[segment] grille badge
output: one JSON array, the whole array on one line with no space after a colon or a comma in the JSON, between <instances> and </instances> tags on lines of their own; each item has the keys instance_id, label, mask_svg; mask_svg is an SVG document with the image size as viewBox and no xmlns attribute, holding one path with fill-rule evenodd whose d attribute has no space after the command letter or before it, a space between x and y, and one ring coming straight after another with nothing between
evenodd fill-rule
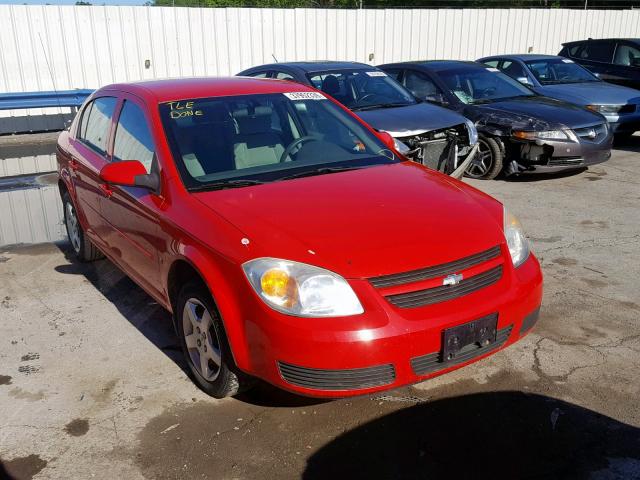
<instances>
[{"instance_id":1,"label":"grille badge","mask_svg":"<svg viewBox=\"0 0 640 480\"><path fill-rule=\"evenodd\" d=\"M463 279L464 278L462 274L451 274L446 277L443 280L442 284L445 285L458 285Z\"/></svg>"}]
</instances>

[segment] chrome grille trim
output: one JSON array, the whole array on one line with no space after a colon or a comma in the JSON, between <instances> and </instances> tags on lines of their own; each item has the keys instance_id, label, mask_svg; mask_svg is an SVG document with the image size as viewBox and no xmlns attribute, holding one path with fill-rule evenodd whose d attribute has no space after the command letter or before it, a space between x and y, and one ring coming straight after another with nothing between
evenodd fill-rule
<instances>
[{"instance_id":1,"label":"chrome grille trim","mask_svg":"<svg viewBox=\"0 0 640 480\"><path fill-rule=\"evenodd\" d=\"M464 296L491 285L495 283L502 277L503 269L503 265L498 266L474 276L463 280L456 285L444 285L432 288L405 293L386 296L385 298L392 304L400 308L414 308L441 302Z\"/></svg>"}]
</instances>

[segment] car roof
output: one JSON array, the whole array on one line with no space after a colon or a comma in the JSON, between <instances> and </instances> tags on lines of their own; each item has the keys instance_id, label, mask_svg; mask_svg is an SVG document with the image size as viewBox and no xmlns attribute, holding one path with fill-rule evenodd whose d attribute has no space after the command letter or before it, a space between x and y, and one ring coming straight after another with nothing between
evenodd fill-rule
<instances>
[{"instance_id":1,"label":"car roof","mask_svg":"<svg viewBox=\"0 0 640 480\"><path fill-rule=\"evenodd\" d=\"M481 68L487 68L485 66L473 61L451 60L423 60L421 61L409 61L383 65L380 67L399 67L409 65L413 65L420 66L428 70L437 71L447 70L458 67Z\"/></svg>"},{"instance_id":2,"label":"car roof","mask_svg":"<svg viewBox=\"0 0 640 480\"><path fill-rule=\"evenodd\" d=\"M319 60L317 61L283 62L261 65L245 70L268 70L272 69L276 70L283 67L292 67L308 73L331 70L366 69L376 69L376 67L363 63L357 62L335 61Z\"/></svg>"},{"instance_id":3,"label":"car roof","mask_svg":"<svg viewBox=\"0 0 640 480\"><path fill-rule=\"evenodd\" d=\"M502 54L498 55L494 55L485 57L479 60L483 61L491 59L512 59L526 61L534 60L555 59L565 59L567 58L555 55L535 54Z\"/></svg>"},{"instance_id":4,"label":"car roof","mask_svg":"<svg viewBox=\"0 0 640 480\"><path fill-rule=\"evenodd\" d=\"M587 42L592 41L602 40L617 41L628 41L636 43L640 43L640 38L601 38L593 39L595 38L590 38L588 39L578 40L562 43L563 46L569 46Z\"/></svg>"},{"instance_id":5,"label":"car roof","mask_svg":"<svg viewBox=\"0 0 640 480\"><path fill-rule=\"evenodd\" d=\"M281 80L259 78L237 77L198 77L192 78L166 79L114 84L103 87L99 91L115 90L130 93L158 103L199 98L225 96L275 93L281 93L299 91L312 91L312 87Z\"/></svg>"}]
</instances>

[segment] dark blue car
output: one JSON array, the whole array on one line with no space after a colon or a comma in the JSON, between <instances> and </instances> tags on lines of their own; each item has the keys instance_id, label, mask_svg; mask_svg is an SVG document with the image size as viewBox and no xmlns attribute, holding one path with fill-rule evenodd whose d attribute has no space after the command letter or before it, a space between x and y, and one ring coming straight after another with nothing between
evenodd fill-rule
<instances>
[{"instance_id":1,"label":"dark blue car","mask_svg":"<svg viewBox=\"0 0 640 480\"><path fill-rule=\"evenodd\" d=\"M462 175L475 156L477 140L477 131L473 123L460 114L415 98L413 94L378 68L365 64L354 62L316 61L267 64L242 71L237 75L244 76L270 78L293 81L313 86L330 95L355 113L376 130L389 133L395 140L397 149L406 156L426 166L457 177Z\"/></svg>"},{"instance_id":2,"label":"dark blue car","mask_svg":"<svg viewBox=\"0 0 640 480\"><path fill-rule=\"evenodd\" d=\"M496 68L542 95L580 105L605 116L613 132L619 136L629 136L640 129L640 91L630 88L605 82L586 69L572 60L558 56L526 54L502 55L486 57L477 61Z\"/></svg>"},{"instance_id":3,"label":"dark blue car","mask_svg":"<svg viewBox=\"0 0 640 480\"><path fill-rule=\"evenodd\" d=\"M640 38L610 38L608 39L591 39L564 43L559 55L570 58L586 67L605 81L633 88L640 90Z\"/></svg>"},{"instance_id":4,"label":"dark blue car","mask_svg":"<svg viewBox=\"0 0 640 480\"><path fill-rule=\"evenodd\" d=\"M605 118L600 114L579 106L537 94L497 69L475 62L436 60L387 64L380 67L402 83L419 98L434 102L460 113L475 122L479 135L479 158L470 167L466 174L477 178L492 179L504 170L506 174L552 171L581 168L608 160L610 156L612 136Z\"/></svg>"}]
</instances>

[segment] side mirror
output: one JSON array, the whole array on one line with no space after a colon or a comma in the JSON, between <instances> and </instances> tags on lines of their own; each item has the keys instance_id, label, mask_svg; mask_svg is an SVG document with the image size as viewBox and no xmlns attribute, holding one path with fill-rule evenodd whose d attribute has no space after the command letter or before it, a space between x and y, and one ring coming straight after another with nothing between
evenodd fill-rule
<instances>
[{"instance_id":1,"label":"side mirror","mask_svg":"<svg viewBox=\"0 0 640 480\"><path fill-rule=\"evenodd\" d=\"M159 188L159 175L155 172L149 174L144 166L140 161L134 160L126 160L122 161L109 163L102 168L99 176L104 182L117 185L142 187L157 192Z\"/></svg>"},{"instance_id":2,"label":"side mirror","mask_svg":"<svg viewBox=\"0 0 640 480\"><path fill-rule=\"evenodd\" d=\"M516 80L520 83L525 84L523 85L528 85L530 86L532 84L529 78L527 77L517 77Z\"/></svg>"},{"instance_id":3,"label":"side mirror","mask_svg":"<svg viewBox=\"0 0 640 480\"><path fill-rule=\"evenodd\" d=\"M378 131L377 133L379 138L382 140L385 145L394 151L396 151L395 141L393 137L387 132L383 131Z\"/></svg>"}]
</instances>

